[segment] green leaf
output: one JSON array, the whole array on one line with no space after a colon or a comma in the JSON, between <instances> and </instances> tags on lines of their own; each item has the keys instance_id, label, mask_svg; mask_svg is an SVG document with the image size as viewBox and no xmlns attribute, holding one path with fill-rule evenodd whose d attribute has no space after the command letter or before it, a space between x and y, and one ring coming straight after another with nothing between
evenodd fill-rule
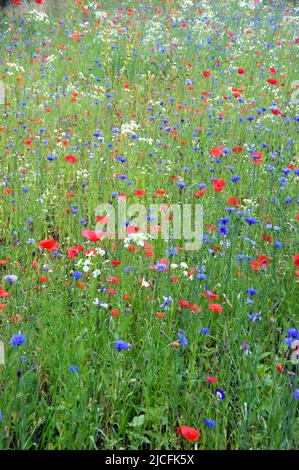
<instances>
[{"instance_id":1,"label":"green leaf","mask_svg":"<svg viewBox=\"0 0 299 470\"><path fill-rule=\"evenodd\" d=\"M129 425L129 426L134 427L140 427L144 424L145 420L145 415L141 415L139 416L135 416Z\"/></svg>"}]
</instances>

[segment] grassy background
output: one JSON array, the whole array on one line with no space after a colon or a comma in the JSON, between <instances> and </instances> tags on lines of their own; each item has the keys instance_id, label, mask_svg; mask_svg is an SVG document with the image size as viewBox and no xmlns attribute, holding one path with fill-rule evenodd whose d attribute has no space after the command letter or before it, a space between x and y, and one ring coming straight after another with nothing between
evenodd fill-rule
<instances>
[{"instance_id":1,"label":"grassy background","mask_svg":"<svg viewBox=\"0 0 299 470\"><path fill-rule=\"evenodd\" d=\"M0 449L168 449L193 448L195 444L179 439L175 428L183 424L200 429L199 449L289 449L298 447L298 414L293 392L298 386L298 372L285 343L288 328L298 327L296 288L298 292L292 257L296 251L296 175L282 173L289 164L295 164L295 106L290 103L291 83L299 77L295 69L295 21L286 21L284 5L240 7L240 2L209 2L202 7L196 2L184 9L184 2L155 2L161 13L149 2L125 2L122 17L117 10L121 2L101 2L110 15L98 21L95 3L85 11L73 1L62 11L50 10L48 1L34 9L49 12L45 22L39 20L25 8L1 17L1 74L6 93L0 124L1 185L0 192L0 260L1 285L12 297L0 299L7 308L0 310L0 338L5 344L5 367L0 366ZM156 260L167 256L167 245L161 241L154 242L154 258L149 258L142 246L132 253L123 243L102 242L106 254L92 257L90 271L79 284L72 278L72 270L81 271L87 257L82 251L76 259L66 257L69 246L81 244L85 250L100 245L87 242L80 231L95 226L94 210L100 202L112 202L111 191L126 192L129 202L140 202L132 191L145 188L144 203L156 202L155 190L166 190L159 203L193 202L198 183L207 184L206 194L196 202L204 203L204 224L216 226L215 232L205 226L206 242L198 252L181 251L168 261L179 266L166 273L149 269ZM139 121L138 136L153 141L133 140L121 132L115 137L112 129L132 121ZM212 313L204 296L206 286L218 294L223 313ZM210 156L210 148L242 146L243 152L218 159ZM52 235L60 244L57 256L38 248L37 242ZM263 253L270 257L271 265L257 273L249 263ZM217 232L219 218L230 217L228 238L224 239ZM187 347L171 348L181 328L190 342ZM165 295L174 299L163 319L156 317ZM115 352L113 342L120 338L133 344L130 351ZM226 179L227 185L220 194L212 191L212 177ZM24 346L12 348L10 338L19 331L27 337ZM226 213L228 197L240 197L241 207L234 212ZM179 308L180 298L200 305L201 313ZM269 67L278 67L278 87L267 83ZM262 165L253 164L248 150L263 151ZM207 280L185 274L194 266L198 274L204 264ZM240 213L256 217L259 223L248 227ZM232 96L231 87L242 88L242 103ZM247 288L258 290L252 304L247 304ZM273 115L269 109L274 101L285 117ZM108 311L93 304L95 297L109 304ZM261 321L250 322L246 315L261 312ZM225 391L225 401L215 399L215 388ZM216 428L208 429L204 424L206 417L216 421ZM65 161L65 155L75 155L78 160L74 166ZM4 277L16 273L18 281L9 285ZM217 385L206 382L205 375L217 376ZM101 287L117 289L114 295L98 291ZM122 279L118 285L109 284L109 275ZM281 228L277 234L265 226L268 222ZM243 340L250 345L250 355L241 349ZM177 137L164 128L177 125ZM180 190L173 175L188 185ZM274 238L267 244L261 236L265 232ZM141 278L152 282L148 288L139 284ZM210 335L200 334L201 327L210 327ZM79 374L69 372L71 365L78 365ZM203 70L211 70L211 79L203 78ZM281 249L275 247L274 237L284 244ZM242 176L237 184L229 180L235 175ZM110 314L115 307L121 312L116 318ZM95 268L102 272L96 279L91 273ZM247 73L239 75L235 68L244 67ZM116 159L119 154L128 160L123 164ZM93 135L100 129L104 142ZM289 181L286 186L278 182L284 176ZM117 173L126 174L127 180L119 180ZM280 374L276 367L280 362L284 368ZM211 93L206 102L201 92ZM111 260L121 260L121 265L114 266ZM293 197L293 203L285 203L286 197ZM268 110L260 116L257 111L262 108ZM193 89L185 82L192 79ZM135 12L126 14L128 6ZM170 282L173 275L180 281Z\"/></svg>"}]
</instances>

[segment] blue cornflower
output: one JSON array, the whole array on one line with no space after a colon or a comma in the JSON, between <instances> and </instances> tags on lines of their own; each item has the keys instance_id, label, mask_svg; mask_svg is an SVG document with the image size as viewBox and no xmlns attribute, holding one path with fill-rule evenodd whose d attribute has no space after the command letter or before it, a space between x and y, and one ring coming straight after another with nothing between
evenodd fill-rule
<instances>
[{"instance_id":1,"label":"blue cornflower","mask_svg":"<svg viewBox=\"0 0 299 470\"><path fill-rule=\"evenodd\" d=\"M226 236L228 233L228 229L225 225L221 225L218 229L218 233L222 236Z\"/></svg>"},{"instance_id":2,"label":"blue cornflower","mask_svg":"<svg viewBox=\"0 0 299 470\"><path fill-rule=\"evenodd\" d=\"M242 350L245 352L245 356L246 355L250 354L250 345L244 341L242 341L240 348Z\"/></svg>"},{"instance_id":3,"label":"blue cornflower","mask_svg":"<svg viewBox=\"0 0 299 470\"><path fill-rule=\"evenodd\" d=\"M261 320L261 315L260 313L257 313L253 314L248 314L247 317L249 320L253 321L253 322L257 320Z\"/></svg>"},{"instance_id":4,"label":"blue cornflower","mask_svg":"<svg viewBox=\"0 0 299 470\"><path fill-rule=\"evenodd\" d=\"M206 274L200 273L198 273L196 277L198 278L196 279L203 280L207 279L207 278Z\"/></svg>"},{"instance_id":5,"label":"blue cornflower","mask_svg":"<svg viewBox=\"0 0 299 470\"><path fill-rule=\"evenodd\" d=\"M176 247L170 247L168 251L167 249L167 255L171 256L175 256L173 255L177 254L178 251Z\"/></svg>"},{"instance_id":6,"label":"blue cornflower","mask_svg":"<svg viewBox=\"0 0 299 470\"><path fill-rule=\"evenodd\" d=\"M16 282L18 278L16 275L6 275L5 278L6 281L11 282Z\"/></svg>"},{"instance_id":7,"label":"blue cornflower","mask_svg":"<svg viewBox=\"0 0 299 470\"><path fill-rule=\"evenodd\" d=\"M225 394L222 390L218 389L216 389L216 395L218 399L223 400L225 399Z\"/></svg>"},{"instance_id":8,"label":"blue cornflower","mask_svg":"<svg viewBox=\"0 0 299 470\"><path fill-rule=\"evenodd\" d=\"M150 268L156 271L168 271L168 266L160 261L159 259L155 265L151 265Z\"/></svg>"},{"instance_id":9,"label":"blue cornflower","mask_svg":"<svg viewBox=\"0 0 299 470\"><path fill-rule=\"evenodd\" d=\"M210 332L210 328L206 328L204 327L200 329L200 333L203 334L209 334Z\"/></svg>"},{"instance_id":10,"label":"blue cornflower","mask_svg":"<svg viewBox=\"0 0 299 470\"><path fill-rule=\"evenodd\" d=\"M205 418L204 423L207 427L212 428L216 426L216 421L210 419L206 419Z\"/></svg>"},{"instance_id":11,"label":"blue cornflower","mask_svg":"<svg viewBox=\"0 0 299 470\"><path fill-rule=\"evenodd\" d=\"M165 308L163 309L167 310L169 309L169 305L173 302L173 298L170 296L169 297L163 296L164 301L163 302L160 306L160 308Z\"/></svg>"},{"instance_id":12,"label":"blue cornflower","mask_svg":"<svg viewBox=\"0 0 299 470\"><path fill-rule=\"evenodd\" d=\"M220 218L218 221L219 223L223 225L227 225L230 221L230 218Z\"/></svg>"},{"instance_id":13,"label":"blue cornflower","mask_svg":"<svg viewBox=\"0 0 299 470\"><path fill-rule=\"evenodd\" d=\"M181 330L179 330L178 335L178 341L183 345L181 346L186 347L188 345L188 341L187 338L186 338Z\"/></svg>"},{"instance_id":14,"label":"blue cornflower","mask_svg":"<svg viewBox=\"0 0 299 470\"><path fill-rule=\"evenodd\" d=\"M294 328L289 328L287 331L288 336L293 338L295 339L299 339L299 330L297 330Z\"/></svg>"},{"instance_id":15,"label":"blue cornflower","mask_svg":"<svg viewBox=\"0 0 299 470\"><path fill-rule=\"evenodd\" d=\"M282 185L286 185L288 182L288 180L287 179L282 177L283 178L279 178L278 182Z\"/></svg>"},{"instance_id":16,"label":"blue cornflower","mask_svg":"<svg viewBox=\"0 0 299 470\"><path fill-rule=\"evenodd\" d=\"M298 400L299 398L299 389L295 389L293 394L295 399Z\"/></svg>"},{"instance_id":17,"label":"blue cornflower","mask_svg":"<svg viewBox=\"0 0 299 470\"><path fill-rule=\"evenodd\" d=\"M257 291L256 290L252 288L248 288L246 292L247 294L252 295L256 295Z\"/></svg>"},{"instance_id":18,"label":"blue cornflower","mask_svg":"<svg viewBox=\"0 0 299 470\"><path fill-rule=\"evenodd\" d=\"M72 275L75 280L80 280L83 276L83 274L81 272L77 271L73 271Z\"/></svg>"},{"instance_id":19,"label":"blue cornflower","mask_svg":"<svg viewBox=\"0 0 299 470\"><path fill-rule=\"evenodd\" d=\"M114 346L116 351L127 350L131 348L131 346L128 342L121 340L117 340L114 342Z\"/></svg>"},{"instance_id":20,"label":"blue cornflower","mask_svg":"<svg viewBox=\"0 0 299 470\"><path fill-rule=\"evenodd\" d=\"M13 347L16 347L21 345L25 343L26 339L25 335L17 334L13 336L12 337L10 341L10 342Z\"/></svg>"},{"instance_id":21,"label":"blue cornflower","mask_svg":"<svg viewBox=\"0 0 299 470\"><path fill-rule=\"evenodd\" d=\"M258 223L257 219L248 217L246 217L245 220L249 225L256 224Z\"/></svg>"},{"instance_id":22,"label":"blue cornflower","mask_svg":"<svg viewBox=\"0 0 299 470\"><path fill-rule=\"evenodd\" d=\"M76 365L72 365L69 369L71 373L78 373L79 371L78 367Z\"/></svg>"}]
</instances>

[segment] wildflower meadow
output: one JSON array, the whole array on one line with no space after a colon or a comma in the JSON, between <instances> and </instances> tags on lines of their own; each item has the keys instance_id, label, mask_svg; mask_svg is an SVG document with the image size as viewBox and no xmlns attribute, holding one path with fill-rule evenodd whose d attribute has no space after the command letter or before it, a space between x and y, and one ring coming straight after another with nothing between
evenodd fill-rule
<instances>
[{"instance_id":1,"label":"wildflower meadow","mask_svg":"<svg viewBox=\"0 0 299 470\"><path fill-rule=\"evenodd\" d=\"M243 0L138 0L128 1L106 0L7 0L0 7L0 450L293 450L299 448L298 383L299 341L298 157L296 145L299 118L298 3L291 1Z\"/></svg>"}]
</instances>

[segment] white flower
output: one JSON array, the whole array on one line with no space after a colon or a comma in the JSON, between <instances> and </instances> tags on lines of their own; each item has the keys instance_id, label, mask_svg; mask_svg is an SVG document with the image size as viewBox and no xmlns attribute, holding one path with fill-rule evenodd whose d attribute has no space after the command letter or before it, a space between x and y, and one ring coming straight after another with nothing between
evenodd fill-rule
<instances>
[{"instance_id":1,"label":"white flower","mask_svg":"<svg viewBox=\"0 0 299 470\"><path fill-rule=\"evenodd\" d=\"M97 298L93 301L94 306L95 305L97 305L106 309L109 307L109 304L102 302Z\"/></svg>"}]
</instances>

